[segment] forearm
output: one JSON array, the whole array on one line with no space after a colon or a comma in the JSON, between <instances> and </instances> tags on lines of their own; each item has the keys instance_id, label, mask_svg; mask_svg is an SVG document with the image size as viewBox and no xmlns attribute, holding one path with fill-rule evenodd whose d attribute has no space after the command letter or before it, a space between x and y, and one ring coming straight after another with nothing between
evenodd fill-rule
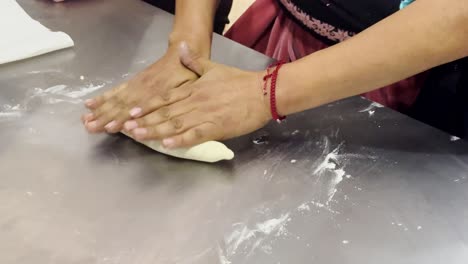
<instances>
[{"instance_id":1,"label":"forearm","mask_svg":"<svg viewBox=\"0 0 468 264\"><path fill-rule=\"evenodd\" d=\"M288 114L301 111L343 98L363 93L393 83L431 68L463 57L468 56L468 2L464 0L418 0L407 8L393 15L354 37L342 43L315 53L293 63L286 65L282 68L278 82L278 108L281 114Z\"/></svg>"},{"instance_id":2,"label":"forearm","mask_svg":"<svg viewBox=\"0 0 468 264\"><path fill-rule=\"evenodd\" d=\"M171 45L180 43L182 41L188 42L191 48L206 57L209 57L210 53L214 19L218 3L218 0L176 0L176 9L173 30L170 36L169 44Z\"/></svg>"}]
</instances>

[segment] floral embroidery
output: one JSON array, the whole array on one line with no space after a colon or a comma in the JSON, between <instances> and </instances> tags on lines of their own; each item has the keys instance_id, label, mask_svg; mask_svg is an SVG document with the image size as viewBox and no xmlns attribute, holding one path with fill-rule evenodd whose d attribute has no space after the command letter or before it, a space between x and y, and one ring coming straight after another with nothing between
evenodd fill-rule
<instances>
[{"instance_id":1,"label":"floral embroidery","mask_svg":"<svg viewBox=\"0 0 468 264\"><path fill-rule=\"evenodd\" d=\"M337 28L327 23L321 21L310 16L302 10L296 6L289 0L280 0L284 7L295 17L300 21L308 28L312 30L319 35L327 38L333 41L341 42L346 40L350 38L355 35L355 33Z\"/></svg>"}]
</instances>

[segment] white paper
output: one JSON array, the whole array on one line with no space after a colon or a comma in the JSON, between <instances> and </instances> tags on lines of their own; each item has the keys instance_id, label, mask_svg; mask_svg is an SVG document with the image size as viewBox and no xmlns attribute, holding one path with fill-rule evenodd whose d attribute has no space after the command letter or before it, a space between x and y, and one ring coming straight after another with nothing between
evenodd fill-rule
<instances>
[{"instance_id":1,"label":"white paper","mask_svg":"<svg viewBox=\"0 0 468 264\"><path fill-rule=\"evenodd\" d=\"M74 46L73 40L66 34L62 32L53 32L28 15L15 0L0 0L0 64L26 59L54 51Z\"/></svg>"}]
</instances>

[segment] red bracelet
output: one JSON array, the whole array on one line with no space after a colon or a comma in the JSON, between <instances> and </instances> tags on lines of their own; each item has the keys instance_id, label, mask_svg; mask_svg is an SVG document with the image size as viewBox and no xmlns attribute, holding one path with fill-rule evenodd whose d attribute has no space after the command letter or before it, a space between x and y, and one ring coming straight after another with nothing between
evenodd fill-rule
<instances>
[{"instance_id":1,"label":"red bracelet","mask_svg":"<svg viewBox=\"0 0 468 264\"><path fill-rule=\"evenodd\" d=\"M270 109L272 117L275 120L279 123L287 117L285 116L280 116L277 111L276 98L276 86L278 75L278 73L284 62L280 61L276 63L271 65L267 68L267 74L263 77L264 82L263 91L264 95L267 95L267 87L268 79L272 78L271 79L270 90ZM274 70L270 73L270 68L274 68Z\"/></svg>"}]
</instances>

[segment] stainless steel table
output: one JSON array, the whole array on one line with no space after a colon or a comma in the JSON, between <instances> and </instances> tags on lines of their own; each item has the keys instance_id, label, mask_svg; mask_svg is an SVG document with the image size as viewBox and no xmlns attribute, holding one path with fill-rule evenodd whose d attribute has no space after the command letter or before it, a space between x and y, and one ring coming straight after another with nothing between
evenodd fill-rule
<instances>
[{"instance_id":1,"label":"stainless steel table","mask_svg":"<svg viewBox=\"0 0 468 264\"><path fill-rule=\"evenodd\" d=\"M71 1L67 4L53 5L48 1L20 0L20 4L35 18L54 30L62 30L70 34L76 42L75 48L0 67L0 264L160 263L414 263L468 263L468 148L467 143L390 110L356 97L293 116L283 126L273 124L256 133L226 143L238 154L235 160L213 165L177 160L154 152L122 136L87 136L78 118L83 111L82 100L121 82L151 63L163 54L171 24L171 16L138 0L89 1ZM247 69L260 69L269 63L268 58L216 35L214 42L214 60Z\"/></svg>"}]
</instances>

